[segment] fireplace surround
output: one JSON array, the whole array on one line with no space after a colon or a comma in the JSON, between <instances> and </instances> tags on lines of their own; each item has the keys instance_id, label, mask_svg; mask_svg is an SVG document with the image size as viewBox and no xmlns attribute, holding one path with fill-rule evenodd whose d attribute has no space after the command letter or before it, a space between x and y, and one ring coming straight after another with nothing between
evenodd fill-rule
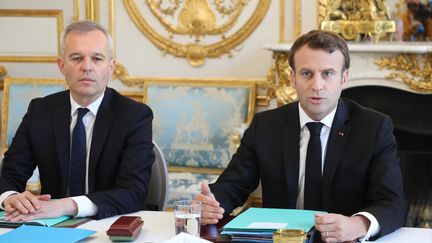
<instances>
[{"instance_id":1,"label":"fireplace surround","mask_svg":"<svg viewBox=\"0 0 432 243\"><path fill-rule=\"evenodd\" d=\"M389 115L392 119L394 124L394 132L398 145L398 149L401 167L404 183L404 189L407 201L407 216L405 225L412 227L425 227L432 228L432 94L418 94L386 87L376 86L357 86L357 87L346 89L342 92L342 97L348 98L352 99L365 106Z\"/></svg>"}]
</instances>

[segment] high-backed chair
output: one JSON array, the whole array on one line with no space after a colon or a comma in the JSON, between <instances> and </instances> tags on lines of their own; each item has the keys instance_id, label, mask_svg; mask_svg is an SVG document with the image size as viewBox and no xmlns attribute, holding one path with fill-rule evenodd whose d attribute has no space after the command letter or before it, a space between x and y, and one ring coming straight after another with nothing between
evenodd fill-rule
<instances>
[{"instance_id":1,"label":"high-backed chair","mask_svg":"<svg viewBox=\"0 0 432 243\"><path fill-rule=\"evenodd\" d=\"M4 81L3 103L1 125L1 141L2 155L8 148L25 113L30 102L33 98L42 97L67 89L66 81L58 79L45 79L23 78L12 78L6 77ZM40 186L38 170L36 169L32 177L27 185L27 189L33 191L37 191Z\"/></svg>"},{"instance_id":2,"label":"high-backed chair","mask_svg":"<svg viewBox=\"0 0 432 243\"><path fill-rule=\"evenodd\" d=\"M153 131L153 138L159 145L165 157L168 166L170 191L168 199L168 206L172 206L173 201L184 199L191 199L200 192L200 182L205 180L210 183L214 182L222 171L227 165L234 151L231 135L237 127L244 123L249 123L252 118L255 104L255 83L247 81L220 80L195 80L189 81L170 79L144 80L144 102L148 104L154 112Z\"/></svg>"},{"instance_id":3,"label":"high-backed chair","mask_svg":"<svg viewBox=\"0 0 432 243\"><path fill-rule=\"evenodd\" d=\"M151 209L153 209L152 207L156 206L155 210L163 211L165 209L167 202L169 189L169 185L168 172L166 162L164 157L158 145L153 141L154 146L153 150L155 154L155 161L152 167L152 172L148 187L149 189L146 201L147 206Z\"/></svg>"}]
</instances>

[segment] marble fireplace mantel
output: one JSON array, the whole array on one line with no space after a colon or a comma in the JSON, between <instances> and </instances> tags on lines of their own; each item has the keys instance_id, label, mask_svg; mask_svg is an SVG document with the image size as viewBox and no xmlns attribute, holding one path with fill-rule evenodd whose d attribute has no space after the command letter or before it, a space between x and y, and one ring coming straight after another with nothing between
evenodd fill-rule
<instances>
[{"instance_id":1,"label":"marble fireplace mantel","mask_svg":"<svg viewBox=\"0 0 432 243\"><path fill-rule=\"evenodd\" d=\"M380 42L375 44L368 42L349 42L348 44L351 59L350 78L344 88L349 88L361 86L385 86L420 94L432 94L432 54L432 43L424 42ZM273 52L275 79L275 95L279 104L288 103L295 99L296 95L290 87L288 60L288 53L292 43L280 43L276 44L267 44L262 47Z\"/></svg>"}]
</instances>

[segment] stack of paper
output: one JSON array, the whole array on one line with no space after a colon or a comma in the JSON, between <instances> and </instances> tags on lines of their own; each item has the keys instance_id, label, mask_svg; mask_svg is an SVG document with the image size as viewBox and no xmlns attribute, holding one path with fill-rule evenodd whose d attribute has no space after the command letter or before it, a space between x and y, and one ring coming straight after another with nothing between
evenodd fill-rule
<instances>
[{"instance_id":1,"label":"stack of paper","mask_svg":"<svg viewBox=\"0 0 432 243\"><path fill-rule=\"evenodd\" d=\"M250 208L235 218L223 227L221 234L224 235L229 235L232 241L267 242L272 242L272 233L278 229L292 229L301 230L308 232L314 227L315 214L324 214L327 212L306 210L288 209L256 208Z\"/></svg>"}]
</instances>

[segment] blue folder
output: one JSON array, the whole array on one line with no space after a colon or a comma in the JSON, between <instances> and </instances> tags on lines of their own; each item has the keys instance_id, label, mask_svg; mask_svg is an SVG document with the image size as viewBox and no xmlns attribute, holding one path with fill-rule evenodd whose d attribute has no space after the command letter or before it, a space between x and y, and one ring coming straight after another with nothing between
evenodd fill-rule
<instances>
[{"instance_id":1,"label":"blue folder","mask_svg":"<svg viewBox=\"0 0 432 243\"><path fill-rule=\"evenodd\" d=\"M320 211L289 209L258 208L250 208L236 217L223 227L223 232L232 231L248 231L263 232L268 231L272 232L278 229L294 229L303 230L307 233L314 226L315 214L325 214L328 212Z\"/></svg>"}]
</instances>

